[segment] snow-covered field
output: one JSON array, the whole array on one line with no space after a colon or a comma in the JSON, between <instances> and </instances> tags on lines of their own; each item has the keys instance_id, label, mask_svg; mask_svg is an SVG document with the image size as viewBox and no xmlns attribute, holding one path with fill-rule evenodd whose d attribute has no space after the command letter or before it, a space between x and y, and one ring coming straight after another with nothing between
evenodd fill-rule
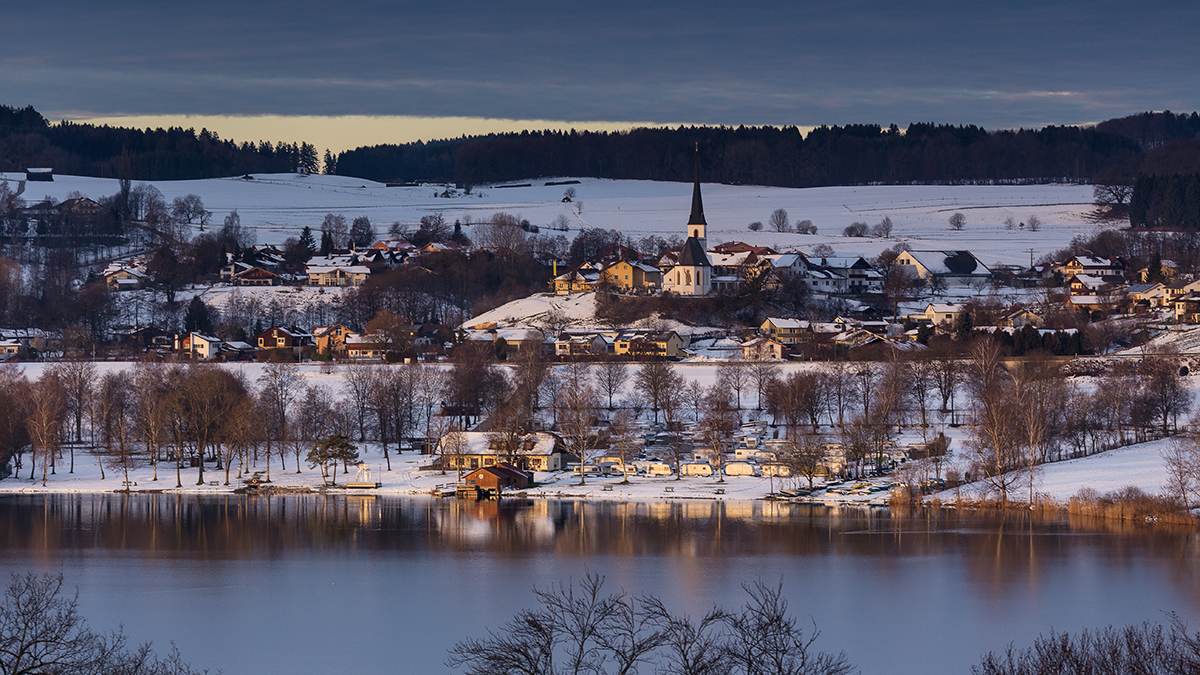
<instances>
[{"instance_id":1,"label":"snow-covered field","mask_svg":"<svg viewBox=\"0 0 1200 675\"><path fill-rule=\"evenodd\" d=\"M1091 210L1091 187L1078 185L1018 186L873 186L800 189L704 184L703 191L710 246L735 239L753 244L809 251L818 244L829 244L841 255L874 255L902 240L915 249L970 249L985 263L1028 264L1032 247L1036 257L1064 246L1074 236L1097 229L1085 217ZM442 198L446 186L389 187L370 181L338 176L279 174L261 174L248 181L238 178L153 182L168 201L192 193L199 195L217 227L234 208L260 243L280 243L306 226L317 228L327 212L369 217L381 235L392 221L415 225L422 216L441 212L450 220L485 220L495 211L510 212L543 226L564 214L571 221L571 232L586 227L619 228L625 236L682 235L690 208L691 186L685 183L580 178L575 201L584 203L580 214L561 201L565 187L544 185L549 179L532 180L530 188L477 187L471 195ZM61 200L76 191L95 199L117 192L117 180L57 175L53 183L27 183L23 197L30 203L48 196ZM792 221L809 220L819 229L816 235L747 230L749 222L767 222L773 210L787 209ZM858 220L873 225L888 215L895 225L891 239L841 237L842 229ZM1025 222L1033 214L1043 222L1039 232L1004 227L1006 217ZM962 231L952 231L946 221L953 212L963 212L968 222ZM14 188L24 174L0 174Z\"/></svg>"}]
</instances>

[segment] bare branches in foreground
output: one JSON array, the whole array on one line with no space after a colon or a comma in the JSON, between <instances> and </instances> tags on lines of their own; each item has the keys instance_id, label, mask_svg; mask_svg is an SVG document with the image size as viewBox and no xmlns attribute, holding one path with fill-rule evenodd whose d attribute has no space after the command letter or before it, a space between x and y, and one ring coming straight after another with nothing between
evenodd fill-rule
<instances>
[{"instance_id":1,"label":"bare branches in foreground","mask_svg":"<svg viewBox=\"0 0 1200 675\"><path fill-rule=\"evenodd\" d=\"M818 632L806 633L790 614L780 586L771 587L759 582L743 586L749 597L742 609L732 612L715 607L700 618L670 613L659 599L652 596L635 597L623 592L604 595L602 576L588 573L578 584L563 584L544 590L535 590L539 606L521 612L485 638L469 638L453 646L446 663L471 675L576 675L581 673L629 675L645 664L658 673L685 675L842 675L858 672L843 654L830 654L813 649Z\"/></svg>"}]
</instances>

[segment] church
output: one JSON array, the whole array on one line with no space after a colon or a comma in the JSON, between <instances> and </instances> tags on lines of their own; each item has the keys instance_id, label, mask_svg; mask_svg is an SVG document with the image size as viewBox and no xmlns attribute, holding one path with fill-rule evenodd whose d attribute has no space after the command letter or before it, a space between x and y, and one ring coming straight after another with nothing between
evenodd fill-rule
<instances>
[{"instance_id":1,"label":"church","mask_svg":"<svg viewBox=\"0 0 1200 675\"><path fill-rule=\"evenodd\" d=\"M676 265L665 272L663 278L663 290L686 296L706 296L712 289L712 278L713 268L707 253L706 222L702 204L697 146L694 185L691 212L687 226L687 237Z\"/></svg>"}]
</instances>

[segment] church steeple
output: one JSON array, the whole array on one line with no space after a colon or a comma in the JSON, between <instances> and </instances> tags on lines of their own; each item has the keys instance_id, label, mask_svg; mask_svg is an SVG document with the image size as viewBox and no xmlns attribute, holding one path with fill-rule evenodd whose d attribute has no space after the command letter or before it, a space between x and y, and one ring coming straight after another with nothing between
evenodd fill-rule
<instances>
[{"instance_id":1,"label":"church steeple","mask_svg":"<svg viewBox=\"0 0 1200 675\"><path fill-rule=\"evenodd\" d=\"M691 212L688 223L687 230L688 237L694 237L706 243L706 222L703 209L700 184L698 152L698 141L696 144L694 185Z\"/></svg>"}]
</instances>

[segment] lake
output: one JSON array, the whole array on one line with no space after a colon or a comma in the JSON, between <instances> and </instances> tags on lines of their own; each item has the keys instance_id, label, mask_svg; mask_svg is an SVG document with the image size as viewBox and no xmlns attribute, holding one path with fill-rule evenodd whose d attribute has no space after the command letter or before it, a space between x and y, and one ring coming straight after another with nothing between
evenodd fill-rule
<instances>
[{"instance_id":1,"label":"lake","mask_svg":"<svg viewBox=\"0 0 1200 675\"><path fill-rule=\"evenodd\" d=\"M228 673L443 673L446 650L458 639L498 626L518 609L532 604L532 588L599 571L610 588L657 594L674 610L701 614L715 603L732 608L744 601L743 582L783 583L794 614L814 619L821 632L820 649L845 651L864 673L967 672L985 651L1026 644L1043 631L1162 620L1172 610L1200 628L1200 557L1194 532L1138 528L1092 519L1048 519L1026 514L895 513L885 509L839 509L793 504L688 500L640 504L529 500L482 502L409 498L196 496L160 495L25 495L0 497L4 548L0 564L8 572L61 572L79 592L80 606L95 630L124 626L133 643L151 640L163 652L173 640L192 666Z\"/></svg>"}]
</instances>

